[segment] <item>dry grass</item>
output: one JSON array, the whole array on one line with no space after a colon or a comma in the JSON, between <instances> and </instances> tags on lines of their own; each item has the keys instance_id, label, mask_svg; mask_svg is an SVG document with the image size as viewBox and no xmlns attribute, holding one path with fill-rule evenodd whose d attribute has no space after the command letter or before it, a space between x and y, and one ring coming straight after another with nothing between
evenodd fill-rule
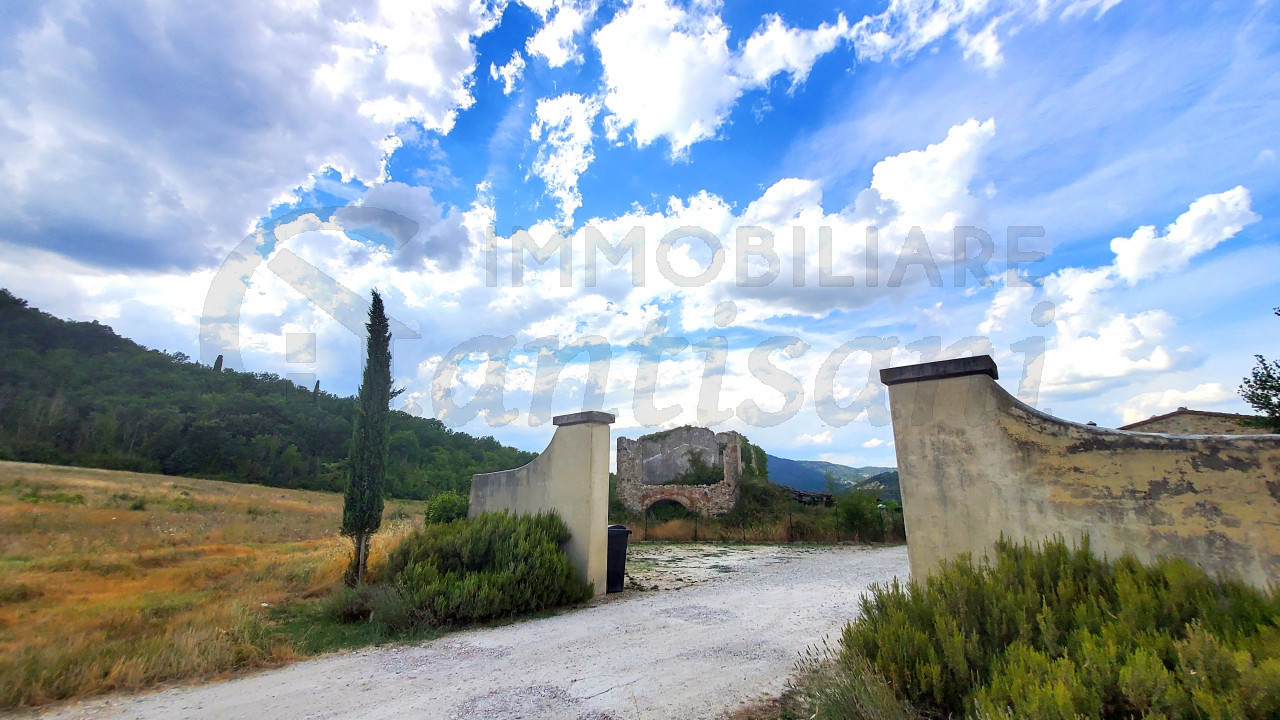
<instances>
[{"instance_id":1,"label":"dry grass","mask_svg":"<svg viewBox=\"0 0 1280 720\"><path fill-rule=\"evenodd\" d=\"M0 462L0 710L117 690L138 690L164 681L213 677L238 670L288 662L299 653L295 644L272 628L267 607L324 595L340 581L351 548L338 534L342 497L336 494L132 473ZM389 503L384 531L376 536L370 564L375 572L391 547L421 520L421 503Z\"/></svg>"},{"instance_id":2,"label":"dry grass","mask_svg":"<svg viewBox=\"0 0 1280 720\"><path fill-rule=\"evenodd\" d=\"M802 719L813 720L805 705L795 695L790 689L779 695L763 695L744 702L736 708L723 714L720 720L797 720Z\"/></svg>"},{"instance_id":3,"label":"dry grass","mask_svg":"<svg viewBox=\"0 0 1280 720\"><path fill-rule=\"evenodd\" d=\"M696 541L764 543L774 544L792 542L820 542L829 543L842 542L851 538L832 530L802 533L792 528L791 521L785 518L770 522L760 522L746 528L725 525L718 518L700 518L696 521L684 518L658 522L633 521L626 523L633 533L633 539L645 540L683 542Z\"/></svg>"}]
</instances>

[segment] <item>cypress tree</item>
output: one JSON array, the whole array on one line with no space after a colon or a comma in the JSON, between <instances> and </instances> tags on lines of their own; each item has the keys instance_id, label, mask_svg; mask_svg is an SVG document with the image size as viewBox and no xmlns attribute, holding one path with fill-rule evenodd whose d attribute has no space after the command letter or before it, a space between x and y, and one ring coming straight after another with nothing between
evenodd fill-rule
<instances>
[{"instance_id":1,"label":"cypress tree","mask_svg":"<svg viewBox=\"0 0 1280 720\"><path fill-rule=\"evenodd\" d=\"M354 547L353 557L345 578L349 586L363 581L371 537L380 527L383 508L383 491L389 447L390 400L399 393L391 388L389 325L380 296L375 289L372 294L367 333L366 363L358 395L354 421L352 446L348 462L348 481L344 501L342 533L352 539Z\"/></svg>"}]
</instances>

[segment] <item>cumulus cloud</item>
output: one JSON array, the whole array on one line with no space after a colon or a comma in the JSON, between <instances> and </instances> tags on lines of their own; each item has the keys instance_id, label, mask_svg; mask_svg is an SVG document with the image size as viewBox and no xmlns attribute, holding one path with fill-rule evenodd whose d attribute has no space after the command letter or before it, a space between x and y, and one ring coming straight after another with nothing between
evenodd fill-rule
<instances>
[{"instance_id":1,"label":"cumulus cloud","mask_svg":"<svg viewBox=\"0 0 1280 720\"><path fill-rule=\"evenodd\" d=\"M891 444L881 438L875 437L877 438L872 438L862 443L861 446L865 448L874 448L883 446L887 444Z\"/></svg>"},{"instance_id":2,"label":"cumulus cloud","mask_svg":"<svg viewBox=\"0 0 1280 720\"><path fill-rule=\"evenodd\" d=\"M395 182L378 183L369 189L355 206L391 211L408 223L408 227L383 230L387 234L399 233L393 240L393 264L398 270L413 271L457 268L471 241L464 224L463 214L456 210L445 211L433 199L430 188Z\"/></svg>"},{"instance_id":3,"label":"cumulus cloud","mask_svg":"<svg viewBox=\"0 0 1280 720\"><path fill-rule=\"evenodd\" d=\"M1163 273L1182 269L1192 257L1209 250L1238 233L1244 227L1261 219L1251 208L1251 197L1249 191L1241 185L1222 193L1208 195L1197 200L1159 235L1154 226L1141 226L1132 236L1115 238L1111 242L1111 249L1115 256L1114 266L1117 275L1131 286L1144 279Z\"/></svg>"},{"instance_id":4,"label":"cumulus cloud","mask_svg":"<svg viewBox=\"0 0 1280 720\"><path fill-rule=\"evenodd\" d=\"M182 352L196 358L198 352L195 342L203 307L204 293L214 271L137 273L93 266L38 248L0 244L0 277L4 278L4 287L17 296L30 300L32 305L57 316L81 320L95 320L114 327L118 332L150 347Z\"/></svg>"},{"instance_id":5,"label":"cumulus cloud","mask_svg":"<svg viewBox=\"0 0 1280 720\"><path fill-rule=\"evenodd\" d=\"M984 319L977 328L978 332L983 335L989 335L1004 329L1006 325L1017 313L1025 311L1036 292L1036 288L1030 283L1018 281L1014 276L1006 275L1004 284L998 291L985 312Z\"/></svg>"},{"instance_id":6,"label":"cumulus cloud","mask_svg":"<svg viewBox=\"0 0 1280 720\"><path fill-rule=\"evenodd\" d=\"M518 51L514 51L510 60L505 64L501 66L491 63L490 68L490 77L496 80L501 79L503 83L503 95L511 95L515 90L517 84L523 76L526 65L525 59Z\"/></svg>"},{"instance_id":7,"label":"cumulus cloud","mask_svg":"<svg viewBox=\"0 0 1280 720\"><path fill-rule=\"evenodd\" d=\"M682 322L686 329L711 327L720 301L733 300L738 307L737 323L751 325L790 315L822 317L839 310L863 307L882 298L904 299L931 281L924 267L950 277L954 225L976 224L984 212L982 199L967 190L979 175L981 154L994 133L994 122L971 120L951 128L944 139L925 148L887 157L874 167L872 183L850 204L824 198L821 183L803 178L781 178L744 207L736 207L717 195L701 192L685 198L669 198L665 208L649 211L639 209L611 218L593 218L589 225L611 243L619 243L635 232L644 236L644 264L649 269L644 288L630 289L630 271L601 262L600 288L618 286L618 292L631 292L630 302L655 302L674 295L680 297ZM714 238L721 255L715 259L704 241L689 236L672 245L668 260L675 273L695 278L716 263L716 270L692 292L657 272L659 241L678 228L697 228ZM903 252L913 228L923 228L925 241L914 254ZM769 253L751 255L740 232L770 247ZM578 234L575 258L583 258L585 241ZM870 228L876 227L876 243L867 241ZM777 258L772 269L764 254Z\"/></svg>"},{"instance_id":8,"label":"cumulus cloud","mask_svg":"<svg viewBox=\"0 0 1280 720\"><path fill-rule=\"evenodd\" d=\"M1117 406L1124 424L1129 424L1182 407L1201 409L1232 400L1236 395L1219 383L1204 383L1186 391L1171 389L1140 394Z\"/></svg>"},{"instance_id":9,"label":"cumulus cloud","mask_svg":"<svg viewBox=\"0 0 1280 720\"><path fill-rule=\"evenodd\" d=\"M766 86L776 74L785 72L790 75L793 87L804 81L818 57L831 51L848 37L849 27L844 15L840 15L836 23L824 23L814 30L788 27L778 14L765 17L764 25L747 39L737 60L737 74L746 82L755 86Z\"/></svg>"},{"instance_id":10,"label":"cumulus cloud","mask_svg":"<svg viewBox=\"0 0 1280 720\"><path fill-rule=\"evenodd\" d=\"M595 157L592 148L592 126L602 106L598 98L584 97L575 93L566 93L554 98L545 98L538 101L533 125L529 131L533 140L542 142L537 158L533 164L533 172L544 181L550 193L558 199L563 220L571 224L575 212L582 203L577 181Z\"/></svg>"},{"instance_id":11,"label":"cumulus cloud","mask_svg":"<svg viewBox=\"0 0 1280 720\"><path fill-rule=\"evenodd\" d=\"M619 427L680 422L727 422L742 427L746 417L767 420L814 407L810 388L839 339L827 336L786 337L801 330L785 330L767 347L769 363L802 380L804 393L764 386L757 373L776 380L787 377L769 370L737 336L799 313L817 316L887 298L908 298L920 285L868 287L862 274L855 287L818 287L818 225L831 224L840 257L837 272L858 273L862 262L855 249L870 222L884 222L883 272L888 273L905 224L955 216L952 209L912 201L912 188L953 185L925 175L958 173L966 186L979 166L955 145L982 142L986 133L964 131L950 134L925 152L955 159L953 163L903 159L924 174L914 184L901 179L875 201L840 210L826 210L819 182L784 177L743 208L707 191L669 200L665 207L651 212L636 210L589 223L614 245L639 228L646 239L640 257L618 262L597 257L595 283L586 286L586 230L579 229L564 241L571 250L571 282L563 283L556 256L540 264L525 255L521 283L511 286L510 239L497 237L497 258L487 256L486 231L495 218L486 193L460 217L442 211L425 190L387 184L364 203L391 206L423 226L406 245L338 237L324 225L308 226L269 252L266 268L245 301L243 338L254 361L281 356L284 332L316 332L320 337L318 375L330 377L333 342L348 343L344 328L323 330L333 324L296 288L271 275L271 260L288 251L360 296L372 287L384 288L390 312L414 319L430 314L430 328L405 357L432 358L407 377L398 369L397 380L422 411L432 413L434 372L451 347L479 335L512 339L506 407L530 408L529 391L551 386L528 375L539 363L538 347L584 343L604 348L609 356L603 407L619 409ZM658 270L659 240L680 226L700 226L722 243L720 272L706 284L689 289ZM783 277L768 288L738 287L732 253L736 227L767 228L780 239L775 248L785 256ZM835 398L841 405L864 403L841 412L841 421L854 419L876 402L876 392L866 390L874 358L856 350L831 373ZM550 98L540 114L545 125L536 131L543 142L577 122L598 98ZM585 349L565 371L552 404L581 403L588 389ZM710 249L696 240L671 247L669 266L685 277L699 274L711 259ZM791 285L791 223L799 223L809 230L807 285ZM721 372L707 370L714 336L730 326L736 330ZM550 219L527 230L539 244L552 240L566 226ZM460 381L484 383L478 359L459 371ZM653 384L652 408L637 407L637 382ZM655 366L641 357L656 347L671 347ZM460 225L468 240L457 247L447 241ZM647 268L643 284L633 283L636 263ZM499 409L474 421L479 431L486 417L507 417ZM472 386L460 387L455 398L461 404ZM822 428L813 430L813 442L825 444ZM708 394L708 378L718 378L718 391ZM281 317L303 317L285 330ZM434 233L443 234L445 241L433 251ZM961 193L952 197L964 206L972 197ZM682 338L703 345L701 350L680 344ZM452 264L444 258L457 251L462 259ZM409 262L396 256L403 253L420 254ZM569 176L579 167L566 160ZM882 176L901 177L891 167ZM901 155L882 160L892 166Z\"/></svg>"},{"instance_id":12,"label":"cumulus cloud","mask_svg":"<svg viewBox=\"0 0 1280 720\"><path fill-rule=\"evenodd\" d=\"M793 86L804 81L817 58L833 49L848 36L849 25L842 15L836 23L809 30L788 27L778 16L772 15L735 51L728 46L729 30L714 6L696 4L688 9L660 0L640 0L619 13L593 36L604 68L608 135L615 139L626 129L637 145L644 147L662 137L669 142L673 156L681 156L692 144L715 136L734 104L746 89L764 87L778 74L789 73Z\"/></svg>"},{"instance_id":13,"label":"cumulus cloud","mask_svg":"<svg viewBox=\"0 0 1280 720\"><path fill-rule=\"evenodd\" d=\"M796 439L796 445L830 445L833 441L831 430L826 430L820 433L809 434L809 433L800 434Z\"/></svg>"},{"instance_id":14,"label":"cumulus cloud","mask_svg":"<svg viewBox=\"0 0 1280 720\"><path fill-rule=\"evenodd\" d=\"M593 36L600 53L606 88L605 104L611 113L606 123L611 139L629 127L636 143L643 148L662 136L669 140L674 154L680 154L696 141L712 137L741 91L731 74L731 56L727 43L729 30L716 13L697 9L689 11L660 0L640 0L619 13Z\"/></svg>"},{"instance_id":15,"label":"cumulus cloud","mask_svg":"<svg viewBox=\"0 0 1280 720\"><path fill-rule=\"evenodd\" d=\"M1001 33L1012 33L1026 25L1057 17L1063 22L1094 11L1099 18L1120 0L993 0L989 2L955 2L940 0L892 0L883 12L866 16L851 25L843 15L814 29L789 27L777 14L766 15L751 35L736 48L729 45L730 32L714 3L691 3L687 8L666 0L637 0L593 35L604 68L606 125L613 140L625 133L641 148L660 138L670 142L672 156L681 157L692 144L716 137L739 98L749 90L767 87L778 74L789 74L793 88L804 81L818 58L850 42L860 62L901 61L952 37L967 59L993 72L1003 63Z\"/></svg>"},{"instance_id":16,"label":"cumulus cloud","mask_svg":"<svg viewBox=\"0 0 1280 720\"><path fill-rule=\"evenodd\" d=\"M962 28L957 31L957 38L963 49L965 59L970 60L975 60L985 68L992 70L1000 66L1004 60L997 34L998 20L993 20L977 33L970 33L966 28Z\"/></svg>"},{"instance_id":17,"label":"cumulus cloud","mask_svg":"<svg viewBox=\"0 0 1280 720\"><path fill-rule=\"evenodd\" d=\"M532 56L542 57L550 67L555 68L563 66L571 62L581 62L582 56L577 44L577 38L593 11L591 7L582 7L570 2L556 3L553 9L549 8L543 15L551 14L550 19L526 42L526 51Z\"/></svg>"},{"instance_id":18,"label":"cumulus cloud","mask_svg":"<svg viewBox=\"0 0 1280 720\"><path fill-rule=\"evenodd\" d=\"M898 207L898 213L908 219L911 225L949 229L963 224L962 220L974 216L980 202L970 192L969 186L974 176L983 151L996 132L993 118L981 122L971 119L949 129L946 138L921 150L908 151L878 163L873 170L871 186L881 197L891 200Z\"/></svg>"},{"instance_id":19,"label":"cumulus cloud","mask_svg":"<svg viewBox=\"0 0 1280 720\"><path fill-rule=\"evenodd\" d=\"M470 209L459 212L441 207L428 189L391 182L375 184L346 215L296 220L277 241L254 248L248 290L235 306L244 367L319 377L328 389L334 378L358 378L359 338L331 312L335 293L318 293L311 280L323 276L355 296L365 297L372 286L383 290L391 314L422 338L398 332L396 378L423 412L434 413L432 383L441 358L460 342L486 335L513 341L506 408L530 408L529 391L545 386L529 375L539 362L534 343L567 344L592 338L611 352L604 407L620 409L620 426L634 427L652 422L704 422L703 409L732 410L733 423L811 408L814 379L837 339L825 336L782 339L768 355L769 363L802 380L807 392L797 395L764 386L751 369L753 348L741 346L739 336L797 313L818 316L888 298L902 299L921 286L868 287L857 249L869 223L882 223L883 272L888 272L907 223L926 225L973 211L970 193L949 193L956 207L921 202L925 188L980 187L978 156L990 133L975 120L923 150L885 158L867 197L846 207L849 197L824 199L820 182L783 177L743 207L707 191L672 199L658 211L635 210L591 223L615 244L639 225L648 238L641 262L649 269L643 285L633 284L632 265L598 259L596 284L584 288L585 244L582 230L571 237L573 283L562 285L558 261L526 263L522 284L510 286L510 260L500 254L496 268L497 288L490 282L485 233L496 215L484 186ZM536 135L546 150L540 172L552 182L565 178L563 199L573 206L576 197L567 190L590 156L591 118L600 112L600 99L570 95L548 99L537 111ZM672 282L658 270L658 240L680 226L701 226L723 243L721 273L704 287L688 288ZM783 276L767 288L738 287L732 254L736 227L755 226L775 233L784 262ZM736 333L727 355L718 394L700 410L707 367L704 352L685 347L653 366L644 364L639 351L677 338L714 336L730 325ZM866 390L872 358L855 352L832 379L839 403L876 401ZM833 226L838 273L858 276L857 287L818 287L818 226ZM120 282L98 291L87 276L75 282L86 316L110 316ZM668 260L678 273L698 275L711 253L694 240L674 247ZM581 401L588 388L584 353L555 392L555 406ZM808 233L805 287L791 285L791 224L803 225ZM316 362L294 363L285 352L289 333L317 335ZM655 408L679 408L673 419L645 409L635 412L636 380L653 381ZM157 288L181 287L197 316L210 283L157 282ZM541 243L564 226L549 219L528 229ZM357 211L381 208L406 218L408 225L358 215ZM458 374L464 381L482 383L478 358ZM475 419L473 429L506 414L497 410ZM166 300L158 294L148 313L165 313ZM315 273L284 273L286 261ZM822 427L808 433L825 445ZM914 182L904 176L909 167L920 174ZM459 388L457 400L462 403L469 387ZM141 324L119 328L131 335ZM801 330L770 332L784 337Z\"/></svg>"},{"instance_id":20,"label":"cumulus cloud","mask_svg":"<svg viewBox=\"0 0 1280 720\"><path fill-rule=\"evenodd\" d=\"M1052 310L1042 319L1043 325L1052 322L1054 336L1047 346L1041 390L1048 395L1069 396L1093 392L1139 377L1175 370L1194 360L1190 348L1173 345L1170 340L1177 320L1163 309L1151 309L1127 314L1116 307L1120 290L1146 280L1185 268L1190 260L1238 234L1245 227L1261 218L1251 210L1251 195L1245 187L1237 187L1221 193L1206 195L1196 200L1159 235L1153 226L1142 226L1131 236L1112 240L1113 262L1096 268L1068 267L1044 277L1039 288L1021 287L1007 279L988 308L978 331L988 333L1003 330L1017 308L1029 308L1034 301L1045 301Z\"/></svg>"},{"instance_id":21,"label":"cumulus cloud","mask_svg":"<svg viewBox=\"0 0 1280 720\"><path fill-rule=\"evenodd\" d=\"M338 13L325 1L310 7L288 2L236 2L177 8L163 2L114 3L70 0L46 4L5 27L0 92L0 222L5 242L42 246L85 261L120 267L189 269L214 264L272 204L328 166L367 183L382 176L384 158L397 144L396 129L410 121L430 131L449 132L459 109L470 106L475 57L472 40L494 26L495 15L464 0L445 0L408 4L367 0Z\"/></svg>"}]
</instances>

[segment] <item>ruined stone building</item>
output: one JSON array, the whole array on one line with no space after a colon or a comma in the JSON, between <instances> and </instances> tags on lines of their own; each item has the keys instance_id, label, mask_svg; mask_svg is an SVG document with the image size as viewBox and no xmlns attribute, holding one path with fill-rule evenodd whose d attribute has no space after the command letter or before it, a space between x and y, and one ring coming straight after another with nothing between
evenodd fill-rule
<instances>
[{"instance_id":1,"label":"ruined stone building","mask_svg":"<svg viewBox=\"0 0 1280 720\"><path fill-rule=\"evenodd\" d=\"M622 503L633 512L642 513L659 501L670 500L704 516L717 515L731 510L738 498L738 483L743 471L743 452L746 445L744 437L736 432L714 433L707 428L685 426L644 436L634 440L622 437L617 440L617 494ZM718 482L706 483L708 477L718 478Z\"/></svg>"}]
</instances>

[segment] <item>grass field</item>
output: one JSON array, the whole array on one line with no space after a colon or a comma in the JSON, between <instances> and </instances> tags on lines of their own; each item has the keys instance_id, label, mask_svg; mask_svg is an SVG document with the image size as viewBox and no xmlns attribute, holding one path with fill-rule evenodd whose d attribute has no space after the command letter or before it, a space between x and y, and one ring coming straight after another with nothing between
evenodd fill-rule
<instances>
[{"instance_id":1,"label":"grass field","mask_svg":"<svg viewBox=\"0 0 1280 720\"><path fill-rule=\"evenodd\" d=\"M0 710L119 690L137 690L168 681L215 677L240 670L283 663L298 657L379 640L360 627L331 624L324 619L320 600L340 581L351 544L338 535L342 500L341 495L196 479L6 462L0 462ZM372 573L391 545L422 523L422 503L390 501L371 554Z\"/></svg>"}]
</instances>

